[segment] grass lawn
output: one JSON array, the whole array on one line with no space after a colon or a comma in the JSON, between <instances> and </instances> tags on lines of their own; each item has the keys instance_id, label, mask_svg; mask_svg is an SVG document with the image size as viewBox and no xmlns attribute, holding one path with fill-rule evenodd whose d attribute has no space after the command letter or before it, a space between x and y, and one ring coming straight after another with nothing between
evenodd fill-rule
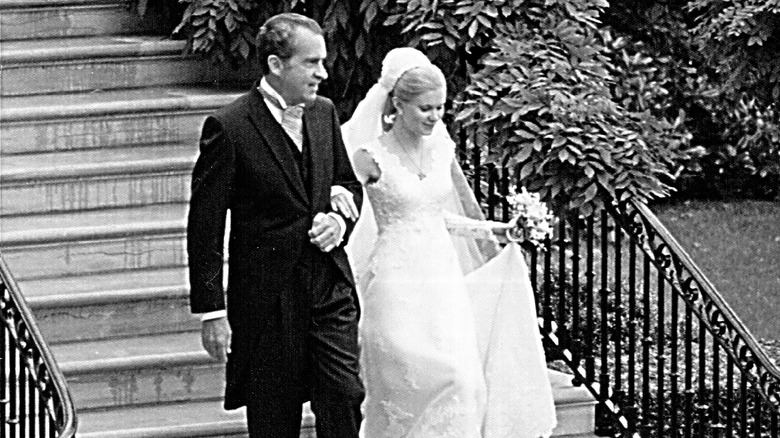
<instances>
[{"instance_id":1,"label":"grass lawn","mask_svg":"<svg viewBox=\"0 0 780 438\"><path fill-rule=\"evenodd\" d=\"M780 312L780 202L762 201L686 201L653 205L653 210L756 337L763 340L774 357L780 362Z\"/></svg>"}]
</instances>

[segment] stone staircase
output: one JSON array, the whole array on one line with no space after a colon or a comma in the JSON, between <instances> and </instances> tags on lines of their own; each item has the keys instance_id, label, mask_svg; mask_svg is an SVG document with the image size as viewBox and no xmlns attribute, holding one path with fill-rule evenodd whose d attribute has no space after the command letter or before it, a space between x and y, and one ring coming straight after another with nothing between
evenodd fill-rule
<instances>
[{"instance_id":1,"label":"stone staircase","mask_svg":"<svg viewBox=\"0 0 780 438\"><path fill-rule=\"evenodd\" d=\"M78 409L79 437L224 437L247 436L242 411L222 411L223 366L211 360L200 346L199 321L188 312L184 231L191 168L197 153L197 140L203 116L240 95L258 73L248 68L236 71L218 67L195 57L183 56L184 42L171 40L143 23L128 8L127 0L0 0L0 250L11 268L67 378ZM583 389L571 387L568 376L553 372L560 425L555 436L588 437L593 429L594 405ZM302 436L313 436L313 416L306 411Z\"/></svg>"}]
</instances>

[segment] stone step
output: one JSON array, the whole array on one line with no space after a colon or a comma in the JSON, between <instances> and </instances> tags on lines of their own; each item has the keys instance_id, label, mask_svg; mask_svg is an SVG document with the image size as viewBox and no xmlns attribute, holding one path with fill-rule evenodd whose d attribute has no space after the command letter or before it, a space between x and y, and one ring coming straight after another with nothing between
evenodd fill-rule
<instances>
[{"instance_id":1,"label":"stone step","mask_svg":"<svg viewBox=\"0 0 780 438\"><path fill-rule=\"evenodd\" d=\"M0 209L3 215L15 215L87 210L175 202L184 202L188 200L191 171L197 156L197 144L160 144L147 147L138 146L121 148L82 150L8 156L4 158L0 178Z\"/></svg>"},{"instance_id":2,"label":"stone step","mask_svg":"<svg viewBox=\"0 0 780 438\"><path fill-rule=\"evenodd\" d=\"M52 350L64 374L78 410L82 412L89 410L147 405L161 403L176 403L199 400L215 400L221 398L224 390L224 364L212 360L201 346L200 331L185 332L53 345Z\"/></svg>"},{"instance_id":3,"label":"stone step","mask_svg":"<svg viewBox=\"0 0 780 438\"><path fill-rule=\"evenodd\" d=\"M556 408L557 426L553 432L553 436L568 437L578 437L583 434L590 434L595 428L595 408L596 402L586 388L571 385L573 376L550 369L549 375L554 395Z\"/></svg>"},{"instance_id":4,"label":"stone step","mask_svg":"<svg viewBox=\"0 0 780 438\"><path fill-rule=\"evenodd\" d=\"M95 302L90 296L115 293L119 294L123 291L130 290L142 291L157 288L179 288L183 289L187 287L187 268L183 266L101 273L86 275L78 275L17 281L19 287L27 302L34 310L67 306L71 304L69 296L73 295L81 298L71 300L86 304Z\"/></svg>"},{"instance_id":5,"label":"stone step","mask_svg":"<svg viewBox=\"0 0 780 438\"><path fill-rule=\"evenodd\" d=\"M214 63L197 56L184 55L186 41L153 36L95 36L52 39L8 41L0 49L0 88L3 96L41 94L161 86L176 84L209 84L245 82L261 75L250 63L237 69Z\"/></svg>"},{"instance_id":6,"label":"stone step","mask_svg":"<svg viewBox=\"0 0 780 438\"><path fill-rule=\"evenodd\" d=\"M216 109L229 103L249 89L244 87L202 87L173 86L168 87L104 91L92 93L5 97L0 108L0 135L3 140L2 155L87 149L125 147L162 143L196 145L204 117Z\"/></svg>"},{"instance_id":7,"label":"stone step","mask_svg":"<svg viewBox=\"0 0 780 438\"><path fill-rule=\"evenodd\" d=\"M54 345L54 354L62 366L78 408L81 422L80 436L102 436L82 434L98 433L101 423L112 423L115 431L123 431L118 436L224 436L242 432L243 418L236 416L227 421L223 417L233 415L222 411L220 402L224 385L224 367L211 359L203 352L198 331L184 333L87 343ZM571 377L551 370L559 426L553 436L585 436L593 430L594 404L585 389L570 386ZM211 424L210 435L195 435L142 434L137 425L144 424L144 432L150 433L151 425L158 425L160 421L165 421L164 429L171 427L170 432L193 427L193 423L202 425ZM170 414L172 410L176 411L183 406L207 406L198 418L210 421L196 422ZM144 412L161 417L143 422L125 419L132 412ZM311 428L312 416L307 406L303 420L307 429Z\"/></svg>"},{"instance_id":8,"label":"stone step","mask_svg":"<svg viewBox=\"0 0 780 438\"><path fill-rule=\"evenodd\" d=\"M80 430L88 431L78 435L83 438L191 438L195 437L228 438L248 437L243 409L229 412L224 411L218 414L205 415L205 411L212 412L221 408L221 401L208 401L168 406L163 405L139 408L128 410L126 414L145 419L153 415L155 411L165 411L169 416L162 419L155 417L150 421L143 422L143 424L153 424L149 427L145 427L119 430L111 429L111 425L115 425L117 416L113 411L91 412L86 413L79 417L81 424ZM309 417L303 416L300 438L316 438L313 416ZM185 424L171 424L170 419L175 416L181 418L181 412L192 414L192 422ZM574 435L565 435L553 434L557 438L599 438L594 433L583 433Z\"/></svg>"},{"instance_id":9,"label":"stone step","mask_svg":"<svg viewBox=\"0 0 780 438\"><path fill-rule=\"evenodd\" d=\"M213 401L161 406L152 406L130 409L124 414L120 414L115 411L91 412L79 416L79 438L172 438L229 438L248 437L243 410L220 412L221 402Z\"/></svg>"},{"instance_id":10,"label":"stone step","mask_svg":"<svg viewBox=\"0 0 780 438\"><path fill-rule=\"evenodd\" d=\"M163 204L132 206L122 208L90 210L81 211L77 214L66 212L32 215L16 215L10 216L0 215L0 231L3 237L0 247L5 245L12 246L18 246L38 244L59 240L72 236L89 235L89 229L120 228L138 223L179 221L183 223L186 219L188 203L168 203Z\"/></svg>"},{"instance_id":11,"label":"stone step","mask_svg":"<svg viewBox=\"0 0 780 438\"><path fill-rule=\"evenodd\" d=\"M2 229L0 248L7 263L18 281L100 273L118 272L128 270L186 266L185 243L185 218L186 204L161 204L134 209L98 210L74 215L66 213L36 217L21 216L0 218ZM29 227L36 223L51 226L35 229Z\"/></svg>"},{"instance_id":12,"label":"stone step","mask_svg":"<svg viewBox=\"0 0 780 438\"><path fill-rule=\"evenodd\" d=\"M20 287L34 313L38 325L50 345L78 341L92 341L115 338L180 332L200 329L200 320L189 312L189 291L186 278L186 267L170 268L125 271L117 273L67 277L46 290L41 289L42 284L56 283L51 279L20 283Z\"/></svg>"},{"instance_id":13,"label":"stone step","mask_svg":"<svg viewBox=\"0 0 780 438\"><path fill-rule=\"evenodd\" d=\"M121 411L111 410L79 414L79 438L217 438L230 438L247 437L245 415L244 410L223 411L221 401L202 401L169 405L147 406L134 408Z\"/></svg>"},{"instance_id":14,"label":"stone step","mask_svg":"<svg viewBox=\"0 0 780 438\"><path fill-rule=\"evenodd\" d=\"M150 30L129 7L130 0L0 0L0 40L5 41L24 39L117 34L130 34Z\"/></svg>"}]
</instances>

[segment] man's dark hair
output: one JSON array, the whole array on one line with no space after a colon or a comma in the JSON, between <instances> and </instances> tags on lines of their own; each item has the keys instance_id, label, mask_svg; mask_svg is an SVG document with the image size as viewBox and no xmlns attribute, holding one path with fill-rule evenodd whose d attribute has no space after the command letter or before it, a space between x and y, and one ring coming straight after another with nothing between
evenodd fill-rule
<instances>
[{"instance_id":1,"label":"man's dark hair","mask_svg":"<svg viewBox=\"0 0 780 438\"><path fill-rule=\"evenodd\" d=\"M256 39L256 45L263 75L267 74L269 70L267 59L271 55L275 55L282 59L287 59L293 56L293 49L292 44L297 28L305 28L318 35L323 35L323 31L319 24L311 18L295 13L283 13L270 18L263 24L258 33Z\"/></svg>"}]
</instances>

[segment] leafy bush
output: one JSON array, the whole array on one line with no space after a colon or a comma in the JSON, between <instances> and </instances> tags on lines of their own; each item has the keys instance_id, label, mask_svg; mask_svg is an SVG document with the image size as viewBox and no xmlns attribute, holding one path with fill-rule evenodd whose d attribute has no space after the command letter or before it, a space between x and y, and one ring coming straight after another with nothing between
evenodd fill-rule
<instances>
[{"instance_id":1,"label":"leafy bush","mask_svg":"<svg viewBox=\"0 0 780 438\"><path fill-rule=\"evenodd\" d=\"M672 179L667 170L681 152L687 139L679 126L654 116L648 111L630 111L613 100L614 67L598 31L598 17L607 2L555 1L488 1L460 0L431 4L413 1L398 1L406 7L397 16L406 29L414 33L413 41L461 56L468 61L462 69L470 73L469 82L461 96L456 120L476 138L476 143L485 149L487 162L515 169L516 181L561 208L581 208L586 215L603 204L599 191L619 199L631 196L640 201L667 196Z\"/></svg>"},{"instance_id":2,"label":"leafy bush","mask_svg":"<svg viewBox=\"0 0 780 438\"><path fill-rule=\"evenodd\" d=\"M694 0L689 3L688 7L695 15L696 25L693 29L697 45L708 63L720 76L720 92L727 96L738 96L746 92L762 100L765 105L780 98L780 4L776 1L744 1L726 0L714 2L709 0Z\"/></svg>"},{"instance_id":3,"label":"leafy bush","mask_svg":"<svg viewBox=\"0 0 780 438\"><path fill-rule=\"evenodd\" d=\"M724 114L726 125L723 135L725 141L720 147L712 148L704 158L702 164L705 175L719 175L723 184L718 185L720 194L727 197L747 197L770 198L778 196L780 187L780 115L773 104L764 107L756 98L743 97ZM729 188L729 184L739 179L746 182Z\"/></svg>"},{"instance_id":4,"label":"leafy bush","mask_svg":"<svg viewBox=\"0 0 780 438\"><path fill-rule=\"evenodd\" d=\"M700 168L703 174L700 182L722 196L773 198L780 196L780 148L777 144L779 117L774 103L780 96L780 3L773 1L727 1L715 2L696 0L688 5L695 16L697 25L691 30L705 62L712 70L715 79L710 101L705 104L716 121L712 124L720 127L718 142L704 145L706 150L701 159Z\"/></svg>"},{"instance_id":5,"label":"leafy bush","mask_svg":"<svg viewBox=\"0 0 780 438\"><path fill-rule=\"evenodd\" d=\"M251 19L256 18L258 6L251 0L181 0L187 5L181 22L174 32L188 35L189 48L192 52L206 54L218 61L242 61L248 59L253 52L254 38L256 31L256 23ZM281 12L278 7L274 8L269 3L264 3L271 15L275 12Z\"/></svg>"},{"instance_id":6,"label":"leafy bush","mask_svg":"<svg viewBox=\"0 0 780 438\"><path fill-rule=\"evenodd\" d=\"M261 22L275 13L292 10L316 18L326 31L331 77L322 90L339 104L341 118L346 118L380 72L382 55L394 46L409 45L420 47L447 73L451 93L462 105L451 111L481 141L496 132L502 135L483 149L490 163L518 163L518 174L533 160L522 183L532 184L559 205L589 205L595 190L645 200L667 195L673 182L666 170L694 185L694 193L718 193L713 187L732 187L736 178L762 190L737 194L768 197L778 195L777 151L772 146L777 121L772 103L780 94L779 2L680 0L634 1L536 0L331 0L181 0L184 16L176 31L189 40L189 50L222 62L238 63L252 61L254 36ZM526 139L509 135L521 122ZM552 176L557 179L543 185L539 179ZM150 2L135 0L142 11ZM518 99L527 99L528 107L517 106ZM522 122L529 122L542 130L536 131ZM586 148L570 140L578 137ZM559 161L541 159L558 155ZM608 152L609 160L596 149Z\"/></svg>"},{"instance_id":7,"label":"leafy bush","mask_svg":"<svg viewBox=\"0 0 780 438\"><path fill-rule=\"evenodd\" d=\"M405 43L398 28L384 26L389 0L362 0L358 2L349 0L310 0L305 2L298 0L265 0L261 2L250 0L180 0L186 5L181 22L174 32L187 37L190 52L201 54L215 62L237 64L255 61L255 37L262 23L271 16L283 12L297 12L314 18L323 28L329 53L326 66L332 77L323 85L322 92L338 102L342 118L347 117L380 72L382 56L391 48Z\"/></svg>"},{"instance_id":8,"label":"leafy bush","mask_svg":"<svg viewBox=\"0 0 780 438\"><path fill-rule=\"evenodd\" d=\"M780 156L770 143L777 123L773 103L777 95L780 52L776 43L779 6L775 2L691 1L682 0L637 2L632 0L613 0L604 18L627 51L642 54L649 68L655 69L655 77L669 95L654 95L654 114L664 110L667 117L682 116L685 129L690 132L692 147L678 164L676 173L681 176L677 185L685 197L750 197L769 198L778 196L780 176L776 170ZM626 75L615 73L619 81Z\"/></svg>"}]
</instances>

